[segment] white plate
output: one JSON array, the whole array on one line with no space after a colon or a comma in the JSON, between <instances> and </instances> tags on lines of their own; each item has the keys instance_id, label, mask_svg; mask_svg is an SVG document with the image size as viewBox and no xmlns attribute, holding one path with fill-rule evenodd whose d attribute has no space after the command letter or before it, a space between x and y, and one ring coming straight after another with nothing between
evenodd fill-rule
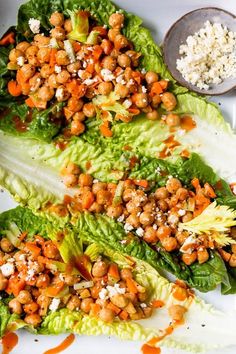
<instances>
[{"instance_id":1,"label":"white plate","mask_svg":"<svg viewBox=\"0 0 236 354\"><path fill-rule=\"evenodd\" d=\"M235 0L210 0L180 0L166 0L162 1L152 0L115 0L116 3L125 9L138 15L143 18L145 24L151 31L157 43L160 43L171 24L184 14L197 8L211 6L221 7L233 13L236 13L236 5ZM136 342L121 341L113 338L104 337L90 337L82 336L76 338L75 342L64 352L68 354L76 353L87 354L141 354L140 350L142 343ZM55 336L37 336L21 331L19 337L19 343L12 354L32 354L41 354L46 350L59 344L65 337L65 335ZM0 14L1 18L0 31L1 33L11 25L16 23L16 15L19 5L26 1L16 0L0 0ZM236 310L235 295L221 296L219 289L207 294L201 294L201 297L210 302L220 309L231 312ZM223 96L214 98L215 102L220 103L226 119L231 123L233 128L236 129L236 105L234 96L236 92ZM7 192L0 191L0 212L12 208L16 205L9 196ZM236 347L212 352L207 354L236 354ZM170 349L162 349L162 354L188 354L180 350Z\"/></svg>"}]
</instances>

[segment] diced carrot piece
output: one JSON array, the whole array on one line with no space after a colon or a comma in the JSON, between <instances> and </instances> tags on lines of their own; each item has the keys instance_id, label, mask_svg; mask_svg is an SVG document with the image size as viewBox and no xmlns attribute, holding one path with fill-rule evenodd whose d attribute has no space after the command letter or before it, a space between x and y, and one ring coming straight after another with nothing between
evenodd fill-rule
<instances>
[{"instance_id":1,"label":"diced carrot piece","mask_svg":"<svg viewBox=\"0 0 236 354\"><path fill-rule=\"evenodd\" d=\"M56 63L56 56L57 50L56 48L52 48L50 52L49 66L50 65L52 67L54 67Z\"/></svg>"},{"instance_id":2,"label":"diced carrot piece","mask_svg":"<svg viewBox=\"0 0 236 354\"><path fill-rule=\"evenodd\" d=\"M160 80L158 81L164 91L167 89L169 82L170 81L164 80Z\"/></svg>"},{"instance_id":3,"label":"diced carrot piece","mask_svg":"<svg viewBox=\"0 0 236 354\"><path fill-rule=\"evenodd\" d=\"M145 188L147 188L149 184L148 181L143 179L144 180L134 180L135 185Z\"/></svg>"},{"instance_id":4,"label":"diced carrot piece","mask_svg":"<svg viewBox=\"0 0 236 354\"><path fill-rule=\"evenodd\" d=\"M151 97L156 95L159 94L163 93L163 89L160 83L158 82L154 82L151 87L150 95Z\"/></svg>"},{"instance_id":5,"label":"diced carrot piece","mask_svg":"<svg viewBox=\"0 0 236 354\"><path fill-rule=\"evenodd\" d=\"M198 178L194 178L191 182L192 186L197 190L201 188L200 183Z\"/></svg>"},{"instance_id":6,"label":"diced carrot piece","mask_svg":"<svg viewBox=\"0 0 236 354\"><path fill-rule=\"evenodd\" d=\"M154 300L154 302L153 300L151 304L152 306L152 307L156 308L160 308L164 306L165 305L163 301L161 300Z\"/></svg>"},{"instance_id":7,"label":"diced carrot piece","mask_svg":"<svg viewBox=\"0 0 236 354\"><path fill-rule=\"evenodd\" d=\"M35 107L34 103L31 97L29 97L25 100L25 104L26 103L28 107L33 108Z\"/></svg>"},{"instance_id":8,"label":"diced carrot piece","mask_svg":"<svg viewBox=\"0 0 236 354\"><path fill-rule=\"evenodd\" d=\"M107 30L102 26L96 26L92 28L92 31L96 31L100 33L98 34L103 37L107 35Z\"/></svg>"},{"instance_id":9,"label":"diced carrot piece","mask_svg":"<svg viewBox=\"0 0 236 354\"><path fill-rule=\"evenodd\" d=\"M94 64L93 63L89 63L86 68L86 72L93 74L94 70Z\"/></svg>"},{"instance_id":10,"label":"diced carrot piece","mask_svg":"<svg viewBox=\"0 0 236 354\"><path fill-rule=\"evenodd\" d=\"M69 107L64 107L63 109L64 115L68 121L69 120L70 120L74 114L75 113L68 108Z\"/></svg>"},{"instance_id":11,"label":"diced carrot piece","mask_svg":"<svg viewBox=\"0 0 236 354\"><path fill-rule=\"evenodd\" d=\"M140 85L141 83L142 74L136 71L133 71L131 75L134 80Z\"/></svg>"},{"instance_id":12,"label":"diced carrot piece","mask_svg":"<svg viewBox=\"0 0 236 354\"><path fill-rule=\"evenodd\" d=\"M20 68L19 70L17 70L16 76L16 80L21 86L22 84L23 83L27 81L27 80L22 72L22 71Z\"/></svg>"},{"instance_id":13,"label":"diced carrot piece","mask_svg":"<svg viewBox=\"0 0 236 354\"><path fill-rule=\"evenodd\" d=\"M115 305L111 302L107 305L107 309L108 308L111 310L117 315L121 312L121 309Z\"/></svg>"},{"instance_id":14,"label":"diced carrot piece","mask_svg":"<svg viewBox=\"0 0 236 354\"><path fill-rule=\"evenodd\" d=\"M84 96L86 92L86 85L82 84L80 84L75 78L68 83L67 82L66 87L69 93L71 93L72 96L76 96L78 99Z\"/></svg>"},{"instance_id":15,"label":"diced carrot piece","mask_svg":"<svg viewBox=\"0 0 236 354\"><path fill-rule=\"evenodd\" d=\"M117 264L113 263L111 264L110 265L108 271L108 275L114 279L118 281L120 280L120 276L119 271Z\"/></svg>"},{"instance_id":16,"label":"diced carrot piece","mask_svg":"<svg viewBox=\"0 0 236 354\"><path fill-rule=\"evenodd\" d=\"M211 187L209 183L205 183L204 186L205 192L207 196L211 198L215 198L216 196L216 195L213 188Z\"/></svg>"},{"instance_id":17,"label":"diced carrot piece","mask_svg":"<svg viewBox=\"0 0 236 354\"><path fill-rule=\"evenodd\" d=\"M103 51L101 47L102 46L96 45L93 47L93 50L92 54L95 61L98 61Z\"/></svg>"},{"instance_id":18,"label":"diced carrot piece","mask_svg":"<svg viewBox=\"0 0 236 354\"><path fill-rule=\"evenodd\" d=\"M31 253L33 253L31 254L35 257L38 257L39 256L41 252L41 248L35 245L34 243L30 242L26 242L24 248L27 251Z\"/></svg>"},{"instance_id":19,"label":"diced carrot piece","mask_svg":"<svg viewBox=\"0 0 236 354\"><path fill-rule=\"evenodd\" d=\"M20 95L21 95L22 91L21 85L16 82L15 80L12 80L8 82L8 91L12 96L16 97Z\"/></svg>"},{"instance_id":20,"label":"diced carrot piece","mask_svg":"<svg viewBox=\"0 0 236 354\"><path fill-rule=\"evenodd\" d=\"M55 284L50 286L46 289L45 294L47 296L54 297L58 295L62 290L64 287L65 283L61 281L62 282L59 282Z\"/></svg>"},{"instance_id":21,"label":"diced carrot piece","mask_svg":"<svg viewBox=\"0 0 236 354\"><path fill-rule=\"evenodd\" d=\"M81 45L76 41L75 40L72 44L73 48L76 54L81 48Z\"/></svg>"},{"instance_id":22,"label":"diced carrot piece","mask_svg":"<svg viewBox=\"0 0 236 354\"><path fill-rule=\"evenodd\" d=\"M93 203L95 199L95 198L92 192L91 191L87 191L89 192L83 193L82 198L82 208L85 209L89 209Z\"/></svg>"},{"instance_id":23,"label":"diced carrot piece","mask_svg":"<svg viewBox=\"0 0 236 354\"><path fill-rule=\"evenodd\" d=\"M11 276L8 282L8 285L5 291L9 294L13 294L16 298L17 297L20 291L24 289L26 284L24 280L22 278L18 278L18 274L15 274Z\"/></svg>"},{"instance_id":24,"label":"diced carrot piece","mask_svg":"<svg viewBox=\"0 0 236 354\"><path fill-rule=\"evenodd\" d=\"M93 303L92 305L91 303L90 312L89 314L92 316L93 316L97 317L99 313L99 312L101 309L100 305L96 303Z\"/></svg>"},{"instance_id":25,"label":"diced carrot piece","mask_svg":"<svg viewBox=\"0 0 236 354\"><path fill-rule=\"evenodd\" d=\"M138 293L138 289L136 285L136 283L132 278L128 278L126 279L127 287L130 293L136 294Z\"/></svg>"},{"instance_id":26,"label":"diced carrot piece","mask_svg":"<svg viewBox=\"0 0 236 354\"><path fill-rule=\"evenodd\" d=\"M123 310L119 313L119 315L120 319L126 321L128 319L129 315L127 311Z\"/></svg>"},{"instance_id":27,"label":"diced carrot piece","mask_svg":"<svg viewBox=\"0 0 236 354\"><path fill-rule=\"evenodd\" d=\"M15 43L15 36L14 32L10 32L4 36L0 41L0 45L4 46Z\"/></svg>"},{"instance_id":28,"label":"diced carrot piece","mask_svg":"<svg viewBox=\"0 0 236 354\"><path fill-rule=\"evenodd\" d=\"M109 125L107 123L109 122L103 122L105 123L101 124L99 128L100 128L100 130L101 134L105 137L112 137L113 134L110 128L109 129Z\"/></svg>"},{"instance_id":29,"label":"diced carrot piece","mask_svg":"<svg viewBox=\"0 0 236 354\"><path fill-rule=\"evenodd\" d=\"M160 348L156 348L155 346L152 346L148 344L144 344L141 349L142 350L142 354L159 354L160 352Z\"/></svg>"}]
</instances>

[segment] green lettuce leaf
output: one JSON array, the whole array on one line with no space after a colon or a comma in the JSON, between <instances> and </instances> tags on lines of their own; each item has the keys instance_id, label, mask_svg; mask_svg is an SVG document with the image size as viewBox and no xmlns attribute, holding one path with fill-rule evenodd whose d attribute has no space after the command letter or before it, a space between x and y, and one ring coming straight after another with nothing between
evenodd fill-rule
<instances>
[{"instance_id":1,"label":"green lettuce leaf","mask_svg":"<svg viewBox=\"0 0 236 354\"><path fill-rule=\"evenodd\" d=\"M19 316L15 314L11 314L7 305L1 299L0 302L0 339L8 330L11 331L11 329L15 330L20 328L23 327L23 323L22 322L19 318Z\"/></svg>"}]
</instances>

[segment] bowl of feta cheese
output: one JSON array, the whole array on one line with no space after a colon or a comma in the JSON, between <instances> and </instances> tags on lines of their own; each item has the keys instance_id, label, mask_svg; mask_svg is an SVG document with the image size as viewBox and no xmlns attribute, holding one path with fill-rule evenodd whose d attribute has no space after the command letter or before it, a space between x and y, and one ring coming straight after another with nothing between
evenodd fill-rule
<instances>
[{"instance_id":1,"label":"bowl of feta cheese","mask_svg":"<svg viewBox=\"0 0 236 354\"><path fill-rule=\"evenodd\" d=\"M236 87L236 16L220 8L207 7L192 11L186 14L174 23L165 36L163 47L165 62L169 70L176 81L187 88L200 94L209 95L218 95L226 93Z\"/></svg>"}]
</instances>

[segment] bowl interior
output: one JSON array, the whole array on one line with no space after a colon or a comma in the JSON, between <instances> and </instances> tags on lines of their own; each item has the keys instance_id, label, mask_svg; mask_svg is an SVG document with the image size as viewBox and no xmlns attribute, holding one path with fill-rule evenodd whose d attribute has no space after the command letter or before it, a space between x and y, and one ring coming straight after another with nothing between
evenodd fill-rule
<instances>
[{"instance_id":1,"label":"bowl interior","mask_svg":"<svg viewBox=\"0 0 236 354\"><path fill-rule=\"evenodd\" d=\"M167 33L165 37L163 46L165 62L172 75L181 85L185 86L191 90L201 94L214 95L222 94L236 87L236 78L230 78L226 79L221 83L217 85L213 85L207 90L200 89L186 81L176 67L176 60L180 58L179 49L180 45L185 43L188 36L193 34L201 29L206 21L208 20L212 23L220 23L227 26L229 30L236 32L236 17L232 14L221 9L211 7L198 9L186 14L174 23Z\"/></svg>"}]
</instances>

